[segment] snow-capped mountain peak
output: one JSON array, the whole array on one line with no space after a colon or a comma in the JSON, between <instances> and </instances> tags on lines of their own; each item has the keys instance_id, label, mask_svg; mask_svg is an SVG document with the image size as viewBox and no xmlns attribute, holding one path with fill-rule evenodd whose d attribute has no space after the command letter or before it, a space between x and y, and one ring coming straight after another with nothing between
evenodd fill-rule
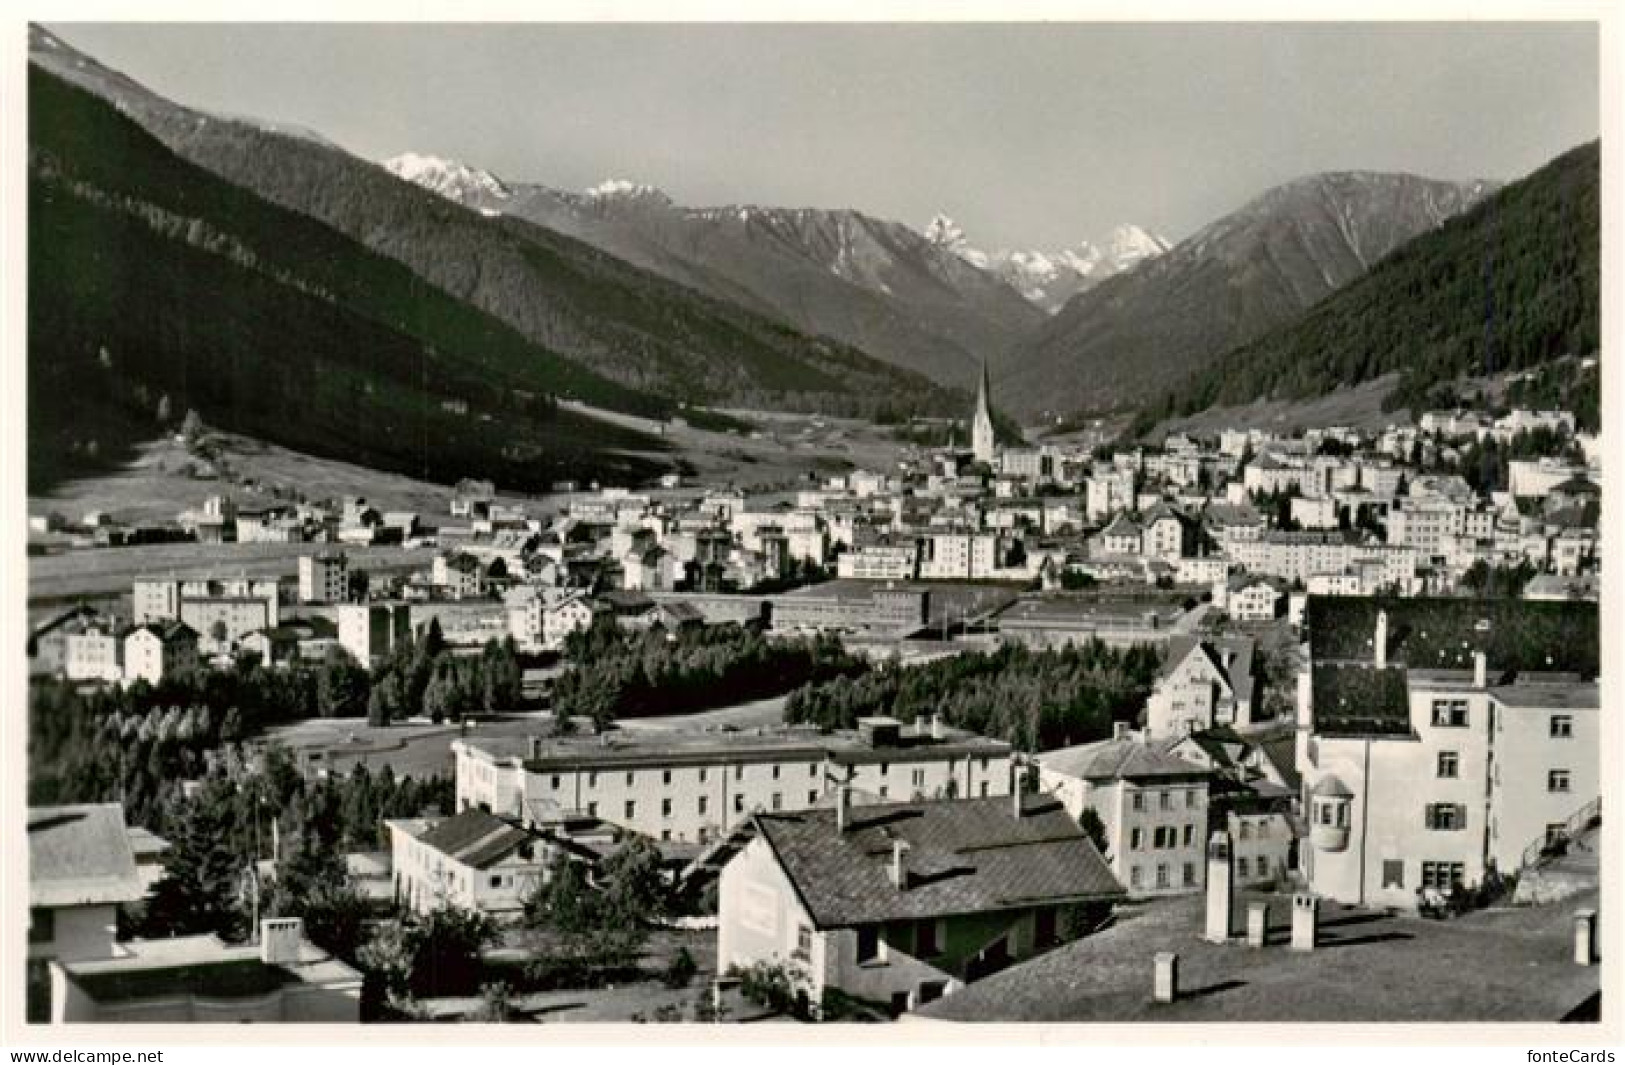
<instances>
[{"instance_id":1,"label":"snow-capped mountain peak","mask_svg":"<svg viewBox=\"0 0 1625 1065\"><path fill-rule=\"evenodd\" d=\"M1099 245L1084 240L1074 246L1053 251L1030 249L1003 249L988 253L972 246L962 228L945 214L937 213L922 231L922 235L931 243L984 270L995 273L1029 300L1054 313L1072 296L1167 251L1170 243L1137 225L1125 224L1115 227Z\"/></svg>"},{"instance_id":2,"label":"snow-capped mountain peak","mask_svg":"<svg viewBox=\"0 0 1625 1065\"><path fill-rule=\"evenodd\" d=\"M495 175L453 160L411 152L407 152L384 161L381 165L396 176L425 188L455 202L469 204L475 201L490 199L503 200L510 196L509 190Z\"/></svg>"},{"instance_id":3,"label":"snow-capped mountain peak","mask_svg":"<svg viewBox=\"0 0 1625 1065\"><path fill-rule=\"evenodd\" d=\"M585 190L584 195L589 201L604 202L652 202L667 205L673 204L670 197L662 190L655 186L620 178L611 178Z\"/></svg>"}]
</instances>

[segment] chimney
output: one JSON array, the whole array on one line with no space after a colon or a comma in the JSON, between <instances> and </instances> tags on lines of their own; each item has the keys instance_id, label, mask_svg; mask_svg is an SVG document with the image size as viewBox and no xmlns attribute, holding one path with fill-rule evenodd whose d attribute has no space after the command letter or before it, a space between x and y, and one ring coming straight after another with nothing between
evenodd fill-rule
<instances>
[{"instance_id":1,"label":"chimney","mask_svg":"<svg viewBox=\"0 0 1625 1065\"><path fill-rule=\"evenodd\" d=\"M1483 689L1487 687L1487 656L1482 650L1475 650L1473 654L1474 670L1474 689Z\"/></svg>"},{"instance_id":2,"label":"chimney","mask_svg":"<svg viewBox=\"0 0 1625 1065\"><path fill-rule=\"evenodd\" d=\"M1120 740L1129 738L1130 730L1130 726L1128 722L1120 721L1113 722L1113 740Z\"/></svg>"},{"instance_id":3,"label":"chimney","mask_svg":"<svg viewBox=\"0 0 1625 1065\"><path fill-rule=\"evenodd\" d=\"M1293 909L1291 933L1291 949L1295 951L1312 951L1316 948L1318 937L1318 918L1319 898L1311 894L1300 893L1293 896Z\"/></svg>"},{"instance_id":4,"label":"chimney","mask_svg":"<svg viewBox=\"0 0 1625 1065\"><path fill-rule=\"evenodd\" d=\"M260 952L262 964L270 965L289 965L298 964L300 957L300 948L303 937L303 921L300 917L288 918L269 918L261 921L261 937Z\"/></svg>"},{"instance_id":5,"label":"chimney","mask_svg":"<svg viewBox=\"0 0 1625 1065\"><path fill-rule=\"evenodd\" d=\"M944 727L940 713L933 713L930 722L930 732L931 738L935 741L941 741L944 737Z\"/></svg>"},{"instance_id":6,"label":"chimney","mask_svg":"<svg viewBox=\"0 0 1625 1065\"><path fill-rule=\"evenodd\" d=\"M1379 670L1387 667L1388 618L1385 610L1379 610L1377 617L1373 644L1374 654L1374 664Z\"/></svg>"},{"instance_id":7,"label":"chimney","mask_svg":"<svg viewBox=\"0 0 1625 1065\"><path fill-rule=\"evenodd\" d=\"M844 833L849 827L851 812L851 785L843 783L837 787L836 818L837 829L838 833Z\"/></svg>"},{"instance_id":8,"label":"chimney","mask_svg":"<svg viewBox=\"0 0 1625 1065\"><path fill-rule=\"evenodd\" d=\"M1207 883L1205 940L1215 943L1227 943L1233 932L1233 915L1232 908L1234 891L1231 840L1228 832L1220 830L1211 835L1207 850Z\"/></svg>"},{"instance_id":9,"label":"chimney","mask_svg":"<svg viewBox=\"0 0 1625 1065\"><path fill-rule=\"evenodd\" d=\"M1178 996L1178 954L1173 952L1157 952L1154 956L1154 982L1153 993L1154 1001L1158 1003L1172 1003Z\"/></svg>"},{"instance_id":10,"label":"chimney","mask_svg":"<svg viewBox=\"0 0 1625 1065\"><path fill-rule=\"evenodd\" d=\"M1249 947L1262 948L1266 945L1268 933L1269 905L1268 901L1253 901L1248 904L1247 927L1247 942Z\"/></svg>"},{"instance_id":11,"label":"chimney","mask_svg":"<svg viewBox=\"0 0 1625 1065\"><path fill-rule=\"evenodd\" d=\"M906 844L901 840L893 840L889 873L889 877L894 887L900 890L906 890L908 886L908 874L904 859Z\"/></svg>"},{"instance_id":12,"label":"chimney","mask_svg":"<svg viewBox=\"0 0 1625 1065\"><path fill-rule=\"evenodd\" d=\"M1019 821L1024 816L1024 794L1027 781L1027 767L1019 762L1013 764L1012 773L1012 785L1011 790L1013 815Z\"/></svg>"},{"instance_id":13,"label":"chimney","mask_svg":"<svg viewBox=\"0 0 1625 1065\"><path fill-rule=\"evenodd\" d=\"M531 760L537 760L542 757L543 743L542 739L537 736L532 736L528 738L528 755Z\"/></svg>"}]
</instances>

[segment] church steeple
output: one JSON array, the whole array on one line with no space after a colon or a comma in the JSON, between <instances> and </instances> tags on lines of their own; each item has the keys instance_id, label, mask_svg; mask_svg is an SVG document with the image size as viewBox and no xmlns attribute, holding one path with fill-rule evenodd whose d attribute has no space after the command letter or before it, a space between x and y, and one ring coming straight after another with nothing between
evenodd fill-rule
<instances>
[{"instance_id":1,"label":"church steeple","mask_svg":"<svg viewBox=\"0 0 1625 1065\"><path fill-rule=\"evenodd\" d=\"M995 457L995 437L990 404L990 388L988 368L983 358L976 404L972 422L972 444L975 461L991 463Z\"/></svg>"}]
</instances>

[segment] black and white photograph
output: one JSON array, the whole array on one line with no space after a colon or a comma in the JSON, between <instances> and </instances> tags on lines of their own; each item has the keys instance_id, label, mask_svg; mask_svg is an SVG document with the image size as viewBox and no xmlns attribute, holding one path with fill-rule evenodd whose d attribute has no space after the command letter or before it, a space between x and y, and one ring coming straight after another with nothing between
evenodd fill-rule
<instances>
[{"instance_id":1,"label":"black and white photograph","mask_svg":"<svg viewBox=\"0 0 1625 1065\"><path fill-rule=\"evenodd\" d=\"M1619 339L1618 8L1311 21L1003 13L765 18L468 16L434 5L333 23L234 5L189 21L18 13L7 19L7 293L17 614L5 735L5 1040L19 1046L127 1045L188 1025L224 1046L296 1038L376 1044L514 1038L753 1038L808 1046L839 1032L940 1045L995 1029L1013 1046L1104 1031L1195 1042L1199 1031L1428 1031L1458 1044L1521 1025L1520 1048L1620 1040L1615 970L1618 834L1602 811L1621 733L1603 712L1604 582L1604 352Z\"/></svg>"}]
</instances>

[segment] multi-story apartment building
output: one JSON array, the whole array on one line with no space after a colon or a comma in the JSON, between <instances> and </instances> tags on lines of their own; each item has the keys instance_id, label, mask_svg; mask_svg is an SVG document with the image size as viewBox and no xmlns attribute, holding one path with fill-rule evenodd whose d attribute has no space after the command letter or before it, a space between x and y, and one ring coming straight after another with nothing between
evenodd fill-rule
<instances>
[{"instance_id":1,"label":"multi-story apartment building","mask_svg":"<svg viewBox=\"0 0 1625 1065\"><path fill-rule=\"evenodd\" d=\"M997 576L999 537L993 533L938 532L929 534L923 539L919 570L922 579L987 579Z\"/></svg>"},{"instance_id":2,"label":"multi-story apartment building","mask_svg":"<svg viewBox=\"0 0 1625 1065\"><path fill-rule=\"evenodd\" d=\"M1119 881L1134 896L1162 895L1199 890L1205 883L1205 848L1208 829L1208 770L1148 745L1143 736L1129 734L1121 726L1113 739L1038 754L1040 788L1055 795L1073 817L1080 817L1085 809L1093 810L1106 829L1106 857Z\"/></svg>"},{"instance_id":3,"label":"multi-story apartment building","mask_svg":"<svg viewBox=\"0 0 1625 1065\"><path fill-rule=\"evenodd\" d=\"M1426 614L1398 614L1406 600L1384 604L1365 654L1352 655L1346 636L1318 634L1336 644L1330 655L1315 647L1316 628L1339 615L1312 601L1309 621L1316 660L1300 682L1298 760L1311 834L1301 862L1315 892L1349 903L1412 907L1418 889L1479 884L1491 868L1510 874L1552 833L1558 832L1599 793L1597 656L1594 603L1513 604L1528 613L1522 620L1477 600L1413 601L1426 604ZM1408 667L1403 657L1446 665ZM1470 653L1470 668L1460 668L1459 659Z\"/></svg>"},{"instance_id":4,"label":"multi-story apartment building","mask_svg":"<svg viewBox=\"0 0 1625 1065\"><path fill-rule=\"evenodd\" d=\"M301 556L298 563L299 595L300 601L306 603L343 603L348 597L349 564L347 555L341 552L323 550L311 555Z\"/></svg>"},{"instance_id":5,"label":"multi-story apartment building","mask_svg":"<svg viewBox=\"0 0 1625 1065\"><path fill-rule=\"evenodd\" d=\"M63 675L72 680L92 680L118 684L124 677L124 659L125 639L130 627L119 619L104 617L87 620L84 624L64 637Z\"/></svg>"},{"instance_id":6,"label":"multi-story apartment building","mask_svg":"<svg viewBox=\"0 0 1625 1065\"><path fill-rule=\"evenodd\" d=\"M837 573L840 578L875 580L914 580L917 574L920 549L916 542L911 541L903 544L872 544L854 548L841 554L837 561Z\"/></svg>"},{"instance_id":7,"label":"multi-story apartment building","mask_svg":"<svg viewBox=\"0 0 1625 1065\"><path fill-rule=\"evenodd\" d=\"M275 578L228 577L172 578L140 577L133 582L132 597L135 625L143 625L152 622L183 621L201 637L216 646L233 644L249 633L279 625L279 592Z\"/></svg>"},{"instance_id":8,"label":"multi-story apartment building","mask_svg":"<svg viewBox=\"0 0 1625 1065\"><path fill-rule=\"evenodd\" d=\"M454 741L458 809L476 807L533 825L547 812L562 810L585 814L663 841L705 842L718 839L756 811L787 812L828 805L837 786L850 786L862 802L1000 796L1011 789L1011 746L937 724L904 728L889 718L863 719L858 731L823 734L811 729L788 729L759 734L655 736L614 743L589 740L523 741Z\"/></svg>"},{"instance_id":9,"label":"multi-story apartment building","mask_svg":"<svg viewBox=\"0 0 1625 1065\"><path fill-rule=\"evenodd\" d=\"M128 683L140 679L156 686L165 679L196 667L198 660L198 634L182 621L139 625L124 638L124 678Z\"/></svg>"},{"instance_id":10,"label":"multi-story apartment building","mask_svg":"<svg viewBox=\"0 0 1625 1065\"><path fill-rule=\"evenodd\" d=\"M337 608L338 643L361 665L369 667L386 658L412 639L410 603L343 604Z\"/></svg>"}]
</instances>

